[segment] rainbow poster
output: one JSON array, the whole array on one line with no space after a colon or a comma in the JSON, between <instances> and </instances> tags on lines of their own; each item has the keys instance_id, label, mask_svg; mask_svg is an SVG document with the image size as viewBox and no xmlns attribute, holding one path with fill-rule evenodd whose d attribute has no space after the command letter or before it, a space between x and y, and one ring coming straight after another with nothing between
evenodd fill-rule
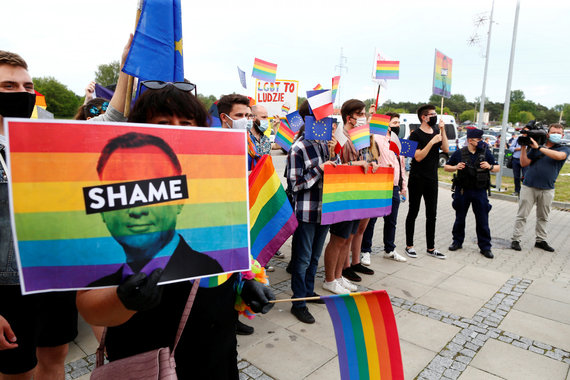
<instances>
[{"instance_id":1,"label":"rainbow poster","mask_svg":"<svg viewBox=\"0 0 570 380\"><path fill-rule=\"evenodd\" d=\"M385 290L374 291L321 297L325 303L333 324L335 334L341 378L343 380L384 379L403 380L404 376L402 360L398 334L395 318L389 297Z\"/></svg>"},{"instance_id":2,"label":"rainbow poster","mask_svg":"<svg viewBox=\"0 0 570 380\"><path fill-rule=\"evenodd\" d=\"M252 73L252 77L256 78L260 80L265 81L272 83L275 83L276 79L277 64L275 64L256 58L254 60L254 64Z\"/></svg>"},{"instance_id":3,"label":"rainbow poster","mask_svg":"<svg viewBox=\"0 0 570 380\"><path fill-rule=\"evenodd\" d=\"M361 126L355 127L348 131L350 137L357 151L366 148L370 146L370 128L369 123Z\"/></svg>"},{"instance_id":4,"label":"rainbow poster","mask_svg":"<svg viewBox=\"0 0 570 380\"><path fill-rule=\"evenodd\" d=\"M399 69L400 61L390 61L378 60L376 66L376 79L399 79Z\"/></svg>"},{"instance_id":5,"label":"rainbow poster","mask_svg":"<svg viewBox=\"0 0 570 380\"><path fill-rule=\"evenodd\" d=\"M335 167L331 165L325 165L324 170L323 197L321 224L332 224L340 222L389 215L392 207L393 175L393 168L383 167L378 168L376 172L372 173L370 167L366 175L360 166L339 165Z\"/></svg>"},{"instance_id":6,"label":"rainbow poster","mask_svg":"<svg viewBox=\"0 0 570 380\"><path fill-rule=\"evenodd\" d=\"M370 121L370 133L372 134L387 135L390 120L390 116L381 114L374 114Z\"/></svg>"},{"instance_id":7,"label":"rainbow poster","mask_svg":"<svg viewBox=\"0 0 570 380\"><path fill-rule=\"evenodd\" d=\"M435 52L434 68L433 85L433 94L442 96L446 98L451 98L452 70L452 59L436 49Z\"/></svg>"},{"instance_id":8,"label":"rainbow poster","mask_svg":"<svg viewBox=\"0 0 570 380\"><path fill-rule=\"evenodd\" d=\"M285 151L289 151L292 145L294 140L295 134L289 127L286 120L282 119L280 121L280 125L277 132L275 136L275 143L282 147Z\"/></svg>"},{"instance_id":9,"label":"rainbow poster","mask_svg":"<svg viewBox=\"0 0 570 380\"><path fill-rule=\"evenodd\" d=\"M245 270L249 268L248 192L245 131L119 123L98 123L63 121L22 121L8 120L6 124L9 135L12 215L23 291L27 293L53 289L77 289L94 286L105 286L121 282L122 277L140 271L147 273L157 268L164 268L161 283Z\"/></svg>"}]
</instances>

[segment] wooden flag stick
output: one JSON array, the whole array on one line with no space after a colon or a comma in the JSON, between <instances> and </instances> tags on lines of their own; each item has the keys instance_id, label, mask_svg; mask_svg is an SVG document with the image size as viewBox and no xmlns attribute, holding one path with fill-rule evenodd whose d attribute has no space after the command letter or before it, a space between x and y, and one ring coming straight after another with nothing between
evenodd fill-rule
<instances>
[{"instance_id":1,"label":"wooden flag stick","mask_svg":"<svg viewBox=\"0 0 570 380\"><path fill-rule=\"evenodd\" d=\"M128 77L127 84L127 89L125 97L125 103L123 113L124 117L128 117L130 113L130 108L132 99L133 87L134 78L133 77L129 75ZM138 7L137 8L135 26L135 32L140 18L142 7L142 1L139 1Z\"/></svg>"},{"instance_id":2,"label":"wooden flag stick","mask_svg":"<svg viewBox=\"0 0 570 380\"><path fill-rule=\"evenodd\" d=\"M272 300L268 302L271 303L279 303L284 302L303 301L307 301L318 300L322 298L319 296L311 296L313 297L295 298L284 299Z\"/></svg>"},{"instance_id":3,"label":"wooden flag stick","mask_svg":"<svg viewBox=\"0 0 570 380\"><path fill-rule=\"evenodd\" d=\"M375 107L377 109L379 98L380 88L381 86L379 82L378 85L377 94L376 98Z\"/></svg>"},{"instance_id":4,"label":"wooden flag stick","mask_svg":"<svg viewBox=\"0 0 570 380\"><path fill-rule=\"evenodd\" d=\"M442 94L441 100L441 104L440 115L443 116L443 111L444 101L444 97Z\"/></svg>"}]
</instances>

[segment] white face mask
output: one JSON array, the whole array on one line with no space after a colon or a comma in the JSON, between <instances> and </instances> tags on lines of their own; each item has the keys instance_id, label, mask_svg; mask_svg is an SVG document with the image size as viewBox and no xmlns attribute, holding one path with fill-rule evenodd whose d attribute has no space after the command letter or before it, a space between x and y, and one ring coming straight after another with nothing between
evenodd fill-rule
<instances>
[{"instance_id":1,"label":"white face mask","mask_svg":"<svg viewBox=\"0 0 570 380\"><path fill-rule=\"evenodd\" d=\"M365 125L367 120L366 117L360 117L362 118L357 118L356 120L356 124L357 128L359 126Z\"/></svg>"},{"instance_id":2,"label":"white face mask","mask_svg":"<svg viewBox=\"0 0 570 380\"><path fill-rule=\"evenodd\" d=\"M269 123L269 121L265 119L266 120L260 120L260 125L258 127L259 131L263 133L264 132L268 129Z\"/></svg>"},{"instance_id":3,"label":"white face mask","mask_svg":"<svg viewBox=\"0 0 570 380\"><path fill-rule=\"evenodd\" d=\"M252 121L244 117L244 118L233 120L230 116L226 114L227 117L231 120L232 120L232 126L230 126L227 122L228 127L235 129L244 129L251 128L252 124Z\"/></svg>"}]
</instances>

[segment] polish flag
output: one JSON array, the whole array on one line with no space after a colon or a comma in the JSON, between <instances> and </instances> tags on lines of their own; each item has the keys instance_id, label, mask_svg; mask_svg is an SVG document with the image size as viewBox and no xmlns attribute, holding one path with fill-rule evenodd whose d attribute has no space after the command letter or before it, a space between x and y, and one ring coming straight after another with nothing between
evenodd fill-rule
<instances>
[{"instance_id":1,"label":"polish flag","mask_svg":"<svg viewBox=\"0 0 570 380\"><path fill-rule=\"evenodd\" d=\"M399 156L401 151L401 145L400 141L398 137L395 133L391 133L390 136L390 144L389 149Z\"/></svg>"},{"instance_id":2,"label":"polish flag","mask_svg":"<svg viewBox=\"0 0 570 380\"><path fill-rule=\"evenodd\" d=\"M327 90L312 97L308 98L308 101L316 120L319 120L329 116L333 113L332 90Z\"/></svg>"},{"instance_id":3,"label":"polish flag","mask_svg":"<svg viewBox=\"0 0 570 380\"><path fill-rule=\"evenodd\" d=\"M337 143L335 147L335 153L338 154L342 149L345 144L348 140L348 139L344 133L342 128L338 125L335 131L334 136L337 141Z\"/></svg>"}]
</instances>

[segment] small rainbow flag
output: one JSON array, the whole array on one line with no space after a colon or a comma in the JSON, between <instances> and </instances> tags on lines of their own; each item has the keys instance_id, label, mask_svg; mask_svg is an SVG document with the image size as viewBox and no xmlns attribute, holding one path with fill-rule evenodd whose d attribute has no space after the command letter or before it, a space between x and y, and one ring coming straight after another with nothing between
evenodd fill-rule
<instances>
[{"instance_id":1,"label":"small rainbow flag","mask_svg":"<svg viewBox=\"0 0 570 380\"><path fill-rule=\"evenodd\" d=\"M372 217L379 217L391 214L393 183L393 168L381 167L374 174L369 171L366 175L361 167L355 166L340 165L336 167L325 165L324 173L323 198L321 224L329 224Z\"/></svg>"},{"instance_id":2,"label":"small rainbow flag","mask_svg":"<svg viewBox=\"0 0 570 380\"><path fill-rule=\"evenodd\" d=\"M335 102L337 91L338 93L338 88L340 80L340 76L336 76L332 78L332 88L331 86L332 92L332 100L334 104L334 100Z\"/></svg>"},{"instance_id":3,"label":"small rainbow flag","mask_svg":"<svg viewBox=\"0 0 570 380\"><path fill-rule=\"evenodd\" d=\"M370 146L370 128L368 124L366 124L361 126L353 128L348 132L354 145L357 151L366 148Z\"/></svg>"},{"instance_id":4,"label":"small rainbow flag","mask_svg":"<svg viewBox=\"0 0 570 380\"><path fill-rule=\"evenodd\" d=\"M390 120L390 116L381 114L374 114L371 119L370 122L370 133L372 134L387 135Z\"/></svg>"},{"instance_id":5,"label":"small rainbow flag","mask_svg":"<svg viewBox=\"0 0 570 380\"><path fill-rule=\"evenodd\" d=\"M317 84L313 89L314 90L322 90L323 88L321 84Z\"/></svg>"},{"instance_id":6,"label":"small rainbow flag","mask_svg":"<svg viewBox=\"0 0 570 380\"><path fill-rule=\"evenodd\" d=\"M273 83L276 81L276 77L277 65L257 58L254 59L254 64L252 73L252 77L265 81Z\"/></svg>"},{"instance_id":7,"label":"small rainbow flag","mask_svg":"<svg viewBox=\"0 0 570 380\"><path fill-rule=\"evenodd\" d=\"M393 311L388 294L385 290L374 291L321 297L325 303L334 327L340 371L342 380L383 379L403 380L404 376L402 360L397 327Z\"/></svg>"},{"instance_id":8,"label":"small rainbow flag","mask_svg":"<svg viewBox=\"0 0 570 380\"><path fill-rule=\"evenodd\" d=\"M378 60L376 66L376 79L399 79L399 67L400 61L386 61Z\"/></svg>"},{"instance_id":9,"label":"small rainbow flag","mask_svg":"<svg viewBox=\"0 0 570 380\"><path fill-rule=\"evenodd\" d=\"M250 227L251 251L253 258L257 260L261 266L265 266L270 259L297 228L298 223L290 203L272 163L271 155L264 155L249 176Z\"/></svg>"},{"instance_id":10,"label":"small rainbow flag","mask_svg":"<svg viewBox=\"0 0 570 380\"><path fill-rule=\"evenodd\" d=\"M275 136L275 142L285 150L289 151L293 143L295 134L289 127L286 120L281 119L279 128Z\"/></svg>"},{"instance_id":11,"label":"small rainbow flag","mask_svg":"<svg viewBox=\"0 0 570 380\"><path fill-rule=\"evenodd\" d=\"M290 108L290 106L288 104L284 103L281 108L281 111L286 114L289 112Z\"/></svg>"}]
</instances>

